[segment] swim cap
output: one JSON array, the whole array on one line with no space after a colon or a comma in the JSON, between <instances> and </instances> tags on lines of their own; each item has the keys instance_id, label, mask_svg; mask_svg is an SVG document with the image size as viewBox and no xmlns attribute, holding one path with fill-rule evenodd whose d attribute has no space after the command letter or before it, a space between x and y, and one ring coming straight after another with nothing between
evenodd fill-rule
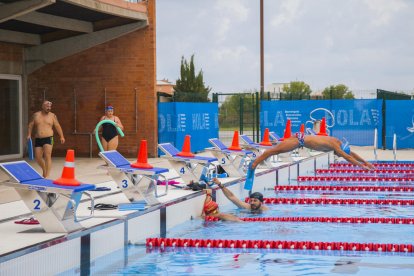
<instances>
[{"instance_id":1,"label":"swim cap","mask_svg":"<svg viewBox=\"0 0 414 276\"><path fill-rule=\"evenodd\" d=\"M114 109L112 105L110 104L108 104L105 109L106 110L113 110Z\"/></svg>"},{"instance_id":2,"label":"swim cap","mask_svg":"<svg viewBox=\"0 0 414 276\"><path fill-rule=\"evenodd\" d=\"M207 215L213 212L219 208L217 207L219 207L217 203L211 199L211 200L206 203L205 202L204 208L203 206L204 211Z\"/></svg>"},{"instance_id":3,"label":"swim cap","mask_svg":"<svg viewBox=\"0 0 414 276\"><path fill-rule=\"evenodd\" d=\"M263 196L264 195L259 192L255 192L253 193L248 197L257 199L262 202L264 201Z\"/></svg>"}]
</instances>

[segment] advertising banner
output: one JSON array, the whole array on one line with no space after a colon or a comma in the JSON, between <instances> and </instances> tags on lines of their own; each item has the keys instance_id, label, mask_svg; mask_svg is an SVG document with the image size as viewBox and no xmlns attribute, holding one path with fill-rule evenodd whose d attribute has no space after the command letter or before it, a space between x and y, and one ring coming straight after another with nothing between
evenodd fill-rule
<instances>
[{"instance_id":1,"label":"advertising banner","mask_svg":"<svg viewBox=\"0 0 414 276\"><path fill-rule=\"evenodd\" d=\"M345 138L351 145L364 146L369 146L374 144L374 129L378 128L378 147L382 146L380 137L382 129L382 100L360 99L362 100L308 100L286 101L261 101L260 124L262 133L266 127L275 132L282 137L288 119L291 119L291 125L292 133L298 132L301 124L305 124L305 128L313 128L313 121L320 120L325 117L329 135L341 139Z\"/></svg>"},{"instance_id":2,"label":"advertising banner","mask_svg":"<svg viewBox=\"0 0 414 276\"><path fill-rule=\"evenodd\" d=\"M386 132L386 149L393 149L393 136L395 132L397 139L397 149L406 148L414 148L414 101L408 100L387 100L385 104L386 106L385 126Z\"/></svg>"},{"instance_id":3,"label":"advertising banner","mask_svg":"<svg viewBox=\"0 0 414 276\"><path fill-rule=\"evenodd\" d=\"M174 102L170 103L158 103L158 127L159 143L171 143L181 151L185 135L191 135L191 150L194 152L199 151L211 146L207 139L211 138L218 137L219 126L218 123L218 103L190 103Z\"/></svg>"}]
</instances>

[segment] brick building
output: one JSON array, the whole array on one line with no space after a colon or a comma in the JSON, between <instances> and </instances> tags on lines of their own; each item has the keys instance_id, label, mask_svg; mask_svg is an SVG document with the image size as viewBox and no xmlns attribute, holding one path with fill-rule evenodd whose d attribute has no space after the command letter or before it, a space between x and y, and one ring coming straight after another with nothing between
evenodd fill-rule
<instances>
[{"instance_id":1,"label":"brick building","mask_svg":"<svg viewBox=\"0 0 414 276\"><path fill-rule=\"evenodd\" d=\"M28 121L32 113L39 110L44 99L51 100L53 104L52 111L56 114L63 129L66 140L64 145L56 143L54 147L54 156L63 156L68 148L75 149L77 156L96 156L98 149L92 133L99 119L104 113L105 104L111 103L115 109L115 115L119 116L125 128L125 137L120 139L119 151L128 156L136 156L140 139L147 139L149 156L155 156L157 143L156 44L155 0L128 2L120 0L32 0L24 1L0 0L3 4L0 13L0 123L3 127L0 136L0 160L23 157Z\"/></svg>"}]
</instances>

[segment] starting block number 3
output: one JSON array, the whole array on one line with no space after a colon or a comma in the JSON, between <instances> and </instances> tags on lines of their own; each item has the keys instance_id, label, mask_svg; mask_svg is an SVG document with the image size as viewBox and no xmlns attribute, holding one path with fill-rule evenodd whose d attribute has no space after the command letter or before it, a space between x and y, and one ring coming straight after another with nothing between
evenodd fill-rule
<instances>
[{"instance_id":1,"label":"starting block number 3","mask_svg":"<svg viewBox=\"0 0 414 276\"><path fill-rule=\"evenodd\" d=\"M122 182L122 188L127 188L128 186L128 181L125 179L123 179Z\"/></svg>"},{"instance_id":2,"label":"starting block number 3","mask_svg":"<svg viewBox=\"0 0 414 276\"><path fill-rule=\"evenodd\" d=\"M40 210L40 206L41 202L39 199L35 199L33 202L35 206L34 207L33 209L37 211L38 210Z\"/></svg>"}]
</instances>

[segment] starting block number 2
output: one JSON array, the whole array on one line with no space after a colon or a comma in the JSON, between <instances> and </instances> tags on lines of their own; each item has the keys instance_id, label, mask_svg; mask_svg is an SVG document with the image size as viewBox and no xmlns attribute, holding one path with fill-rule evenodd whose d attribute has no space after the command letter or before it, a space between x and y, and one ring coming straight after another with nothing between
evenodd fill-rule
<instances>
[{"instance_id":1,"label":"starting block number 2","mask_svg":"<svg viewBox=\"0 0 414 276\"><path fill-rule=\"evenodd\" d=\"M41 202L39 199L35 199L33 202L35 206L34 207L33 209L36 210L40 210L40 206Z\"/></svg>"}]
</instances>

